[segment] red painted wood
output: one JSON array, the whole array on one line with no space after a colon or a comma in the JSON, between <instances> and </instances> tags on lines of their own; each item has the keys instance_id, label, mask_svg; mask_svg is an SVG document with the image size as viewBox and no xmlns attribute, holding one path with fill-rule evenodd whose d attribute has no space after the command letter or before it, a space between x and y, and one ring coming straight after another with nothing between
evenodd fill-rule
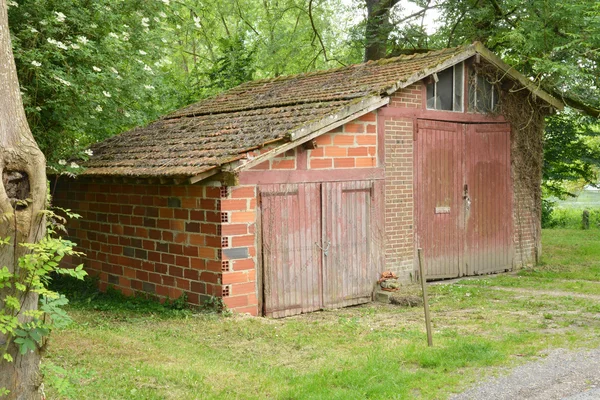
<instances>
[{"instance_id":1,"label":"red painted wood","mask_svg":"<svg viewBox=\"0 0 600 400\"><path fill-rule=\"evenodd\" d=\"M302 171L296 170L288 170L244 171L240 172L239 177L239 185L256 184L295 183L312 182L344 181L361 180L376 180L384 178L384 170L382 166L375 168L354 168L342 169L320 170L306 170Z\"/></svg>"},{"instance_id":2,"label":"red painted wood","mask_svg":"<svg viewBox=\"0 0 600 400\"><path fill-rule=\"evenodd\" d=\"M437 121L419 120L417 136L415 143L415 194L416 236L417 246L423 248L427 279L435 279L497 272L512 268L514 253L512 241L513 224L512 219L512 184L510 174L510 126L506 124L459 124Z\"/></svg>"},{"instance_id":3,"label":"red painted wood","mask_svg":"<svg viewBox=\"0 0 600 400\"><path fill-rule=\"evenodd\" d=\"M512 182L510 172L510 126L506 124L493 124L489 125L467 125L465 140L465 183L469 186L470 208L465 215L465 260L466 270L469 275L485 274L511 269L514 251L512 237L513 226L512 215Z\"/></svg>"},{"instance_id":4,"label":"red painted wood","mask_svg":"<svg viewBox=\"0 0 600 400\"><path fill-rule=\"evenodd\" d=\"M419 120L415 153L415 186L416 230L417 246L422 248L427 278L446 278L459 276L461 261L461 242L463 210L461 194L463 170L462 163L463 135L459 124L436 121Z\"/></svg>"},{"instance_id":5,"label":"red painted wood","mask_svg":"<svg viewBox=\"0 0 600 400\"><path fill-rule=\"evenodd\" d=\"M268 185L259 187L261 202L261 217L263 270L264 314L271 317L281 317L321 309L321 253L315 245L320 239L320 184L295 185L290 183L280 185Z\"/></svg>"},{"instance_id":6,"label":"red painted wood","mask_svg":"<svg viewBox=\"0 0 600 400\"><path fill-rule=\"evenodd\" d=\"M383 268L384 250L382 236L383 228L383 181L353 181L298 184L259 185L263 268L264 314L270 317L282 317L327 308L341 307L366 302L372 299L373 286Z\"/></svg>"},{"instance_id":7,"label":"red painted wood","mask_svg":"<svg viewBox=\"0 0 600 400\"><path fill-rule=\"evenodd\" d=\"M502 123L506 122L503 116L499 115L494 117L485 114L462 112L454 112L434 110L407 108L402 108L386 106L378 109L378 115L384 117L417 118L421 120L427 120L463 123Z\"/></svg>"}]
</instances>

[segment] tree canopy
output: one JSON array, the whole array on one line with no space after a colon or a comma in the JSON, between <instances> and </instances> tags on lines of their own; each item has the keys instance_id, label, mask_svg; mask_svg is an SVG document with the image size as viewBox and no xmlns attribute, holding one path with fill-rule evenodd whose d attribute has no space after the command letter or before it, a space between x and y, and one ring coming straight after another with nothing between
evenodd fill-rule
<instances>
[{"instance_id":1,"label":"tree canopy","mask_svg":"<svg viewBox=\"0 0 600 400\"><path fill-rule=\"evenodd\" d=\"M157 118L171 110L250 80L304 72L433 48L449 47L479 40L524 74L538 79L541 87L591 118L585 119L570 113L558 117L556 122L549 121L546 140L551 147L558 127L571 143L576 143L569 157L575 159L582 146L587 149L583 168L573 165L572 174L555 174L554 162L565 163L565 159L555 160L556 152L546 154L547 176L575 178L594 181L599 158L586 138L599 115L600 4L592 0L561 1L557 0L449 0L445 2L429 0L355 0L351 3L341 0L220 0L208 2L196 0L109 0L64 2L56 0L10 0L9 16L14 50L27 116L34 134L51 165L83 151L92 143ZM429 36L424 28L422 19L435 9L439 18L437 31Z\"/></svg>"}]
</instances>

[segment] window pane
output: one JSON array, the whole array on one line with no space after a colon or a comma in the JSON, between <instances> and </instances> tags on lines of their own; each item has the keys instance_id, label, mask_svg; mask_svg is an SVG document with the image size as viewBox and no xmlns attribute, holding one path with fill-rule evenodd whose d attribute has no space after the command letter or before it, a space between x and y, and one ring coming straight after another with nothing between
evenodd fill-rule
<instances>
[{"instance_id":1,"label":"window pane","mask_svg":"<svg viewBox=\"0 0 600 400\"><path fill-rule=\"evenodd\" d=\"M463 109L463 63L460 63L454 66L454 104L453 111L462 111Z\"/></svg>"},{"instance_id":2,"label":"window pane","mask_svg":"<svg viewBox=\"0 0 600 400\"><path fill-rule=\"evenodd\" d=\"M435 107L435 83L430 83L432 84L427 84L426 88L427 92L426 94L427 98L427 108L430 109L434 109Z\"/></svg>"},{"instance_id":3,"label":"window pane","mask_svg":"<svg viewBox=\"0 0 600 400\"><path fill-rule=\"evenodd\" d=\"M453 108L453 88L454 84L453 79L453 68L449 68L437 74L440 81L437 82L437 91L438 101L436 109L443 110L447 110L451 111Z\"/></svg>"},{"instance_id":4,"label":"window pane","mask_svg":"<svg viewBox=\"0 0 600 400\"><path fill-rule=\"evenodd\" d=\"M469 72L468 93L468 100L469 104L468 109L469 112L475 112L476 110L476 106L475 106L477 94L477 77L476 73L472 70Z\"/></svg>"}]
</instances>

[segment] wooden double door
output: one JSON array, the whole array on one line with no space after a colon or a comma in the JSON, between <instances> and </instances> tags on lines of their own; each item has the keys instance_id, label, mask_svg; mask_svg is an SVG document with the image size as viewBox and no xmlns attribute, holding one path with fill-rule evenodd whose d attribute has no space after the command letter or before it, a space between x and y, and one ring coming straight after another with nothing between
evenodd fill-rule
<instances>
[{"instance_id":1,"label":"wooden double door","mask_svg":"<svg viewBox=\"0 0 600 400\"><path fill-rule=\"evenodd\" d=\"M419 120L415 143L415 194L416 246L422 248L427 279L438 279L498 272L511 269L514 256L513 233L513 200L510 167L510 124L465 124L425 120Z\"/></svg>"},{"instance_id":2,"label":"wooden double door","mask_svg":"<svg viewBox=\"0 0 600 400\"><path fill-rule=\"evenodd\" d=\"M264 315L271 317L281 317L328 308L342 307L371 301L374 285L380 272L383 257L382 242L379 238L382 181L351 181L347 182L335 182L259 185L260 204L263 308Z\"/></svg>"}]
</instances>

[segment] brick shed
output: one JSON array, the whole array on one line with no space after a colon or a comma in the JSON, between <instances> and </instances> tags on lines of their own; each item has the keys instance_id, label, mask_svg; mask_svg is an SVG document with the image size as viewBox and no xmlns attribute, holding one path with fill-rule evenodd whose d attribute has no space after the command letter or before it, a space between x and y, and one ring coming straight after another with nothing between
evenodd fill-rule
<instances>
[{"instance_id":1,"label":"brick shed","mask_svg":"<svg viewBox=\"0 0 600 400\"><path fill-rule=\"evenodd\" d=\"M391 269L405 282L414 277L417 247L422 247L429 280L497 272L535 261L540 252L540 150L544 116L563 106L476 42L472 45L293 76L250 82L175 112L143 128L134 129L95 145L84 172L75 179L60 178L54 203L78 212L83 218L70 223L70 234L87 256L83 260L89 273L99 276L101 289L111 286L127 294L142 292L165 298L177 298L185 293L190 304L200 304L211 296L220 297L229 308L239 312L277 317L370 301L380 272Z\"/></svg>"}]
</instances>

